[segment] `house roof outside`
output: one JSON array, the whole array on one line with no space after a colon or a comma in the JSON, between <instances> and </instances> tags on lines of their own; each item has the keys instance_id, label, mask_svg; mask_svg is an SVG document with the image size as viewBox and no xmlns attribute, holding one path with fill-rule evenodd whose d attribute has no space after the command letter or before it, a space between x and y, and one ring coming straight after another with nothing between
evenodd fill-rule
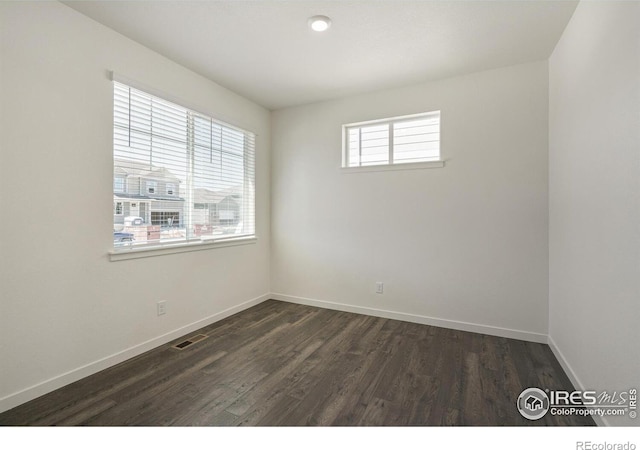
<instances>
[{"instance_id":1,"label":"house roof outside","mask_svg":"<svg viewBox=\"0 0 640 450\"><path fill-rule=\"evenodd\" d=\"M181 180L173 173L164 167L152 167L149 163L145 162L128 159L114 158L114 175L137 176L149 179L153 179L177 183L181 183Z\"/></svg>"},{"instance_id":2,"label":"house roof outside","mask_svg":"<svg viewBox=\"0 0 640 450\"><path fill-rule=\"evenodd\" d=\"M148 179L161 180L166 182L181 183L180 179L173 174L167 169L163 167L159 168L155 168L149 171L144 172L140 172L139 176Z\"/></svg>"},{"instance_id":3,"label":"house roof outside","mask_svg":"<svg viewBox=\"0 0 640 450\"><path fill-rule=\"evenodd\" d=\"M203 188L194 188L194 203L207 203L211 204L215 203L219 203L225 200L225 199L235 201L233 202L238 203L237 200L241 198L241 190L240 187L230 188L218 191L214 191L209 189Z\"/></svg>"},{"instance_id":4,"label":"house roof outside","mask_svg":"<svg viewBox=\"0 0 640 450\"><path fill-rule=\"evenodd\" d=\"M159 195L152 195L154 196L136 194L118 193L114 193L114 199L121 200L143 200L154 201L165 201L182 202L186 200L182 197L178 197Z\"/></svg>"}]
</instances>

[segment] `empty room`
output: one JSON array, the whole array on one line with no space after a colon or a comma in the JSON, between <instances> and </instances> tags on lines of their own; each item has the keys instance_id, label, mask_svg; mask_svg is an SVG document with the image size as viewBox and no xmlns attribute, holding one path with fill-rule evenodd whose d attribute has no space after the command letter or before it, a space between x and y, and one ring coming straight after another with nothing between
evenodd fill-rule
<instances>
[{"instance_id":1,"label":"empty room","mask_svg":"<svg viewBox=\"0 0 640 450\"><path fill-rule=\"evenodd\" d=\"M636 395L640 376L640 1L230 1L0 1L0 257L0 425L171 426L432 427L485 426L638 427Z\"/></svg>"}]
</instances>

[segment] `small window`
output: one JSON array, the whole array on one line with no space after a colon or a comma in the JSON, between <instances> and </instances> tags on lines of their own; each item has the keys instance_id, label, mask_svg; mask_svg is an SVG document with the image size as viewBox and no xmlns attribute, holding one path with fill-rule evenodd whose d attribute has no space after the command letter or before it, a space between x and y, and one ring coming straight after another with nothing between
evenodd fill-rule
<instances>
[{"instance_id":1,"label":"small window","mask_svg":"<svg viewBox=\"0 0 640 450\"><path fill-rule=\"evenodd\" d=\"M174 195L175 191L175 184L171 183L167 183L166 186L167 195Z\"/></svg>"},{"instance_id":2,"label":"small window","mask_svg":"<svg viewBox=\"0 0 640 450\"><path fill-rule=\"evenodd\" d=\"M441 161L440 148L440 111L421 114L343 125L343 167L347 168L382 165L392 165Z\"/></svg>"},{"instance_id":3,"label":"small window","mask_svg":"<svg viewBox=\"0 0 640 450\"><path fill-rule=\"evenodd\" d=\"M114 211L115 215L122 215L123 213L123 202L115 202L115 206Z\"/></svg>"},{"instance_id":4,"label":"small window","mask_svg":"<svg viewBox=\"0 0 640 450\"><path fill-rule=\"evenodd\" d=\"M157 182L153 181L147 181L146 184L147 189L147 193L151 194L155 194L157 189Z\"/></svg>"},{"instance_id":5,"label":"small window","mask_svg":"<svg viewBox=\"0 0 640 450\"><path fill-rule=\"evenodd\" d=\"M124 178L122 177L115 177L114 180L114 192L119 193L121 193L125 192L125 185Z\"/></svg>"}]
</instances>

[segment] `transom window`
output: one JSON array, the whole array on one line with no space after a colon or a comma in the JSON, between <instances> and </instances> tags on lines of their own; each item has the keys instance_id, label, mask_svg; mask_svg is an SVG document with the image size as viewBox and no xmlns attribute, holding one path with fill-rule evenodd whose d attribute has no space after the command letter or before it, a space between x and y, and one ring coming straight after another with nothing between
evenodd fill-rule
<instances>
[{"instance_id":1,"label":"transom window","mask_svg":"<svg viewBox=\"0 0 640 450\"><path fill-rule=\"evenodd\" d=\"M369 166L432 162L441 160L440 149L440 111L435 111L421 114L343 125L343 167L347 168Z\"/></svg>"}]
</instances>

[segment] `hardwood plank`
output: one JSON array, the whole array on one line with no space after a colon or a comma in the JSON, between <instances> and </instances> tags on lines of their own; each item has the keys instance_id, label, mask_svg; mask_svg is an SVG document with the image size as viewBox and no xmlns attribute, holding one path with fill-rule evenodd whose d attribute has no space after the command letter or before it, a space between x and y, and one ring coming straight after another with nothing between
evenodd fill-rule
<instances>
[{"instance_id":1,"label":"hardwood plank","mask_svg":"<svg viewBox=\"0 0 640 450\"><path fill-rule=\"evenodd\" d=\"M268 409L270 404L279 398L279 396L285 396L285 390L280 386L284 378L314 352L323 345L323 341L317 340L307 346L299 352L295 352L281 365L279 369L272 372L263 381L247 392L233 403L225 410L237 416L241 416L245 414L256 405L259 405L260 409ZM257 416L254 410L252 416Z\"/></svg>"},{"instance_id":2,"label":"hardwood plank","mask_svg":"<svg viewBox=\"0 0 640 450\"><path fill-rule=\"evenodd\" d=\"M91 419L117 405L117 403L112 400L107 399L92 403L89 407L88 407L81 411L58 422L57 425L67 426L78 425L84 425Z\"/></svg>"},{"instance_id":3,"label":"hardwood plank","mask_svg":"<svg viewBox=\"0 0 640 450\"><path fill-rule=\"evenodd\" d=\"M399 406L388 400L375 397L373 397L367 406L363 415L358 425L375 426L380 426L389 425L388 416L397 416L399 413Z\"/></svg>"},{"instance_id":4,"label":"hardwood plank","mask_svg":"<svg viewBox=\"0 0 640 450\"><path fill-rule=\"evenodd\" d=\"M269 408L267 413L263 415L253 415L255 411L245 417L238 425L250 425L255 420L255 425L260 426L273 426L282 424L282 418L287 417L297 408L300 402L298 399L286 395L279 398L277 403Z\"/></svg>"},{"instance_id":5,"label":"hardwood plank","mask_svg":"<svg viewBox=\"0 0 640 450\"><path fill-rule=\"evenodd\" d=\"M351 408L343 410L334 420L333 424L338 425L347 425L360 423L370 402L374 399L374 392L376 392L381 384L385 370L391 360L391 356L399 351L400 341L391 338L403 326L403 322L380 319L383 322L379 332L373 337L373 341L366 356L372 360L370 368L363 375L359 381L361 388L357 391L353 392L350 397Z\"/></svg>"},{"instance_id":6,"label":"hardwood plank","mask_svg":"<svg viewBox=\"0 0 640 450\"><path fill-rule=\"evenodd\" d=\"M491 406L484 397L483 392L485 392L485 384L492 384L490 380L482 377L480 373L480 368L479 357L477 353L467 352L464 357L464 366L462 380L462 423L466 425L470 424L477 425L488 425L495 422L494 415Z\"/></svg>"},{"instance_id":7,"label":"hardwood plank","mask_svg":"<svg viewBox=\"0 0 640 450\"><path fill-rule=\"evenodd\" d=\"M182 392L183 382L190 376L196 373L203 367L224 356L225 352L217 352L199 361L195 359L188 359L189 364L182 364L174 366L170 372L159 373L155 371L154 376L146 382L139 382L125 388L110 397L119 404L87 422L88 425L164 425L171 418L165 419L164 416L180 409L180 405L191 403L192 398ZM157 417L162 417L162 422L156 420Z\"/></svg>"}]
</instances>

